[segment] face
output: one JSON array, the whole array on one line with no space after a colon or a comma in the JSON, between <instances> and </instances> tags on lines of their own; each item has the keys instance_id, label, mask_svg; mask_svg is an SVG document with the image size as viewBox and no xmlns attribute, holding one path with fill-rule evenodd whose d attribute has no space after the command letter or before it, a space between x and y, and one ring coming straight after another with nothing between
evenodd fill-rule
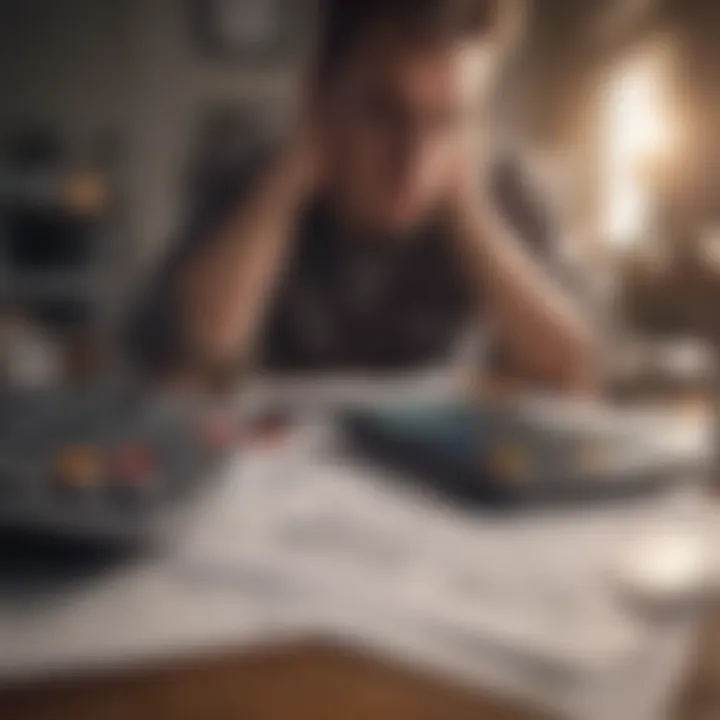
<instances>
[{"instance_id":1,"label":"face","mask_svg":"<svg viewBox=\"0 0 720 720\"><path fill-rule=\"evenodd\" d=\"M331 190L341 212L354 223L390 236L406 233L433 213L445 193L469 133L478 127L478 117L488 65L487 48L476 46L455 49L426 47L422 45L398 42L396 36L375 36L363 42L344 67L321 92L319 105L323 137L328 149Z\"/></svg>"}]
</instances>

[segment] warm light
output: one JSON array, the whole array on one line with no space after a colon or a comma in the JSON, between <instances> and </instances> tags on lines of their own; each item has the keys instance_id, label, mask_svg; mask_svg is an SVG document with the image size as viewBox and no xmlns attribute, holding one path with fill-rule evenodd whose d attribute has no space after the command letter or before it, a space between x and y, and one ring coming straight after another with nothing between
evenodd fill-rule
<instances>
[{"instance_id":1,"label":"warm light","mask_svg":"<svg viewBox=\"0 0 720 720\"><path fill-rule=\"evenodd\" d=\"M674 135L665 86L666 54L663 48L653 48L652 52L643 53L621 68L610 79L604 99L604 129L606 136L604 147L603 200L602 233L615 248L627 248L637 243L647 229L652 208L652 180L650 173L657 161L671 152Z\"/></svg>"}]
</instances>

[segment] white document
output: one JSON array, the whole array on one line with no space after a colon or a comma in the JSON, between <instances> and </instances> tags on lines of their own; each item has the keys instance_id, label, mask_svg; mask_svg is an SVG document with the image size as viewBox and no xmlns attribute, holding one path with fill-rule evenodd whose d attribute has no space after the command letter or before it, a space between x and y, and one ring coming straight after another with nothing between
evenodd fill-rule
<instances>
[{"instance_id":1,"label":"white document","mask_svg":"<svg viewBox=\"0 0 720 720\"><path fill-rule=\"evenodd\" d=\"M375 627L390 623L450 644L481 640L532 657L567 666L597 667L628 656L642 641L644 626L624 605L612 577L612 565L627 543L648 524L698 512L694 491L618 508L549 513L507 518L464 514L401 484L377 466L348 461L328 426L321 424L303 426L281 452L252 451L237 459L218 495L201 511L179 559L182 570L231 583L233 577L246 577L249 569L284 579L290 603L296 593L317 610L316 621L372 633L370 618L383 618Z\"/></svg>"}]
</instances>

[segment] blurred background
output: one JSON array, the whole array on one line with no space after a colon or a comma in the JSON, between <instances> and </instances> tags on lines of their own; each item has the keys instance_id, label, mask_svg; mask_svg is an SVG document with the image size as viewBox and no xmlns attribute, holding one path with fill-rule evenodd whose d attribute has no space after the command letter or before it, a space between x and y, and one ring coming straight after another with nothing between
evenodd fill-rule
<instances>
[{"instance_id":1,"label":"blurred background","mask_svg":"<svg viewBox=\"0 0 720 720\"><path fill-rule=\"evenodd\" d=\"M292 114L295 81L312 42L313 0L243 0L98 2L94 0L3 0L0 28L0 294L6 306L58 329L101 333L118 321L185 219L193 197L213 167L282 132ZM584 275L582 283L600 293L618 285L617 263L630 284L628 313L652 333L708 332L720 263L717 118L718 4L708 0L546 0L518 3L512 43L495 95L496 145L509 160L504 182L512 221L522 225L525 212L518 198L531 188L535 208L525 234L545 232L555 255Z\"/></svg>"}]
</instances>

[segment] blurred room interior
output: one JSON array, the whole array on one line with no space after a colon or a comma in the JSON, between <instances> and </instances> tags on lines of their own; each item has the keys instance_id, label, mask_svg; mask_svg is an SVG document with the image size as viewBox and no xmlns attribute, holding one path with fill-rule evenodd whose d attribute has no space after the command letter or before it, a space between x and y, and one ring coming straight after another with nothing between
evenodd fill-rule
<instances>
[{"instance_id":1,"label":"blurred room interior","mask_svg":"<svg viewBox=\"0 0 720 720\"><path fill-rule=\"evenodd\" d=\"M0 0L0 396L13 417L23 394L62 425L63 403L100 379L127 375L124 340L127 321L188 218L194 197L209 192L225 168L283 137L294 122L298 82L313 43L316 0ZM262 575L228 579L188 572L164 541L159 556L173 556L173 579L154 575L157 551L117 548L114 543L34 537L12 505L4 455L0 461L0 716L11 718L319 718L573 718L593 720L707 720L720 717L720 543L714 444L706 437L699 519L686 507L679 512L693 531L714 529L702 582L671 611L641 614L641 632L662 639L668 659L651 678L621 681L664 649L641 642L591 688L548 661L511 673L505 647L475 667L447 650L439 671L413 640L396 640L393 653L348 621L341 632L306 630L297 617L331 599L308 601L289 621L283 603L291 593L281 584L254 624ZM516 0L505 29L510 39L490 108L491 144L499 169L493 190L506 219L599 328L605 400L630 412L660 409L681 424L719 436L712 423L720 397L717 372L720 332L714 311L720 302L720 102L720 4L711 0ZM524 388L509 376L501 352L473 385L480 402ZM692 532L647 551L670 560L697 539ZM139 421L126 464L134 468L147 464ZM68 461L81 475L94 461L84 456ZM59 451L76 442L68 419ZM568 543L564 517L551 542ZM50 452L22 437L26 454ZM84 419L98 412L90 398L83 406ZM222 620L207 628L202 618L214 615ZM568 697L556 707L542 697ZM266 419L272 437L277 418Z\"/></svg>"}]
</instances>

